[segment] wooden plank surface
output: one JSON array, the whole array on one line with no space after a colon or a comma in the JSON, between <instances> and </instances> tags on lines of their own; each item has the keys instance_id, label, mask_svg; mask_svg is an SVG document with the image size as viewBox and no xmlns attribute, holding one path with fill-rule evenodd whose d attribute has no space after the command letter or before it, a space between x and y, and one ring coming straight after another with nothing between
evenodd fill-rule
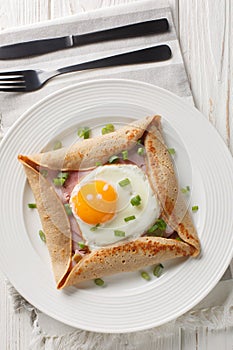
<instances>
[{"instance_id":1,"label":"wooden plank surface","mask_svg":"<svg viewBox=\"0 0 233 350\"><path fill-rule=\"evenodd\" d=\"M231 0L220 0L218 1L208 0L201 2L198 0L179 0L179 20L180 42L195 102L197 107L213 124L232 151L232 122L233 118L232 99L233 80L232 77L233 55L232 51L233 37L232 28L233 13L232 15L233 8Z\"/></svg>"},{"instance_id":2,"label":"wooden plank surface","mask_svg":"<svg viewBox=\"0 0 233 350\"><path fill-rule=\"evenodd\" d=\"M233 14L232 0L169 0L177 28L186 67L196 105L217 129L231 150L233 146L232 142L233 98L233 54L232 50L233 44L233 30L232 26ZM0 0L0 30L4 29L61 17L95 9L131 2L136 0L7 0ZM0 272L0 350L26 350L30 341L31 329L29 317L25 310L17 313L13 311L11 300L8 295L4 276ZM168 349L168 343L155 350L167 350L179 349L198 350L233 349L233 339L232 330L212 331L207 329L197 332L185 333L181 331L179 335L175 335L173 341L169 343L172 349Z\"/></svg>"}]
</instances>

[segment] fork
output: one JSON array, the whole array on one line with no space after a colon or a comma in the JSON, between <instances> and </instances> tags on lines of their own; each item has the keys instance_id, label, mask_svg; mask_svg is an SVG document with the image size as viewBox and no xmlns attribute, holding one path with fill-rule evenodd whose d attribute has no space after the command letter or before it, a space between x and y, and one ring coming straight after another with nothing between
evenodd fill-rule
<instances>
[{"instance_id":1,"label":"fork","mask_svg":"<svg viewBox=\"0 0 233 350\"><path fill-rule=\"evenodd\" d=\"M43 87L46 82L56 76L61 74L92 69L125 65L164 61L171 58L171 48L167 45L161 45L152 47L130 52L107 57L70 66L57 69L53 71L33 70L27 70L3 72L0 72L0 92L28 92L37 90Z\"/></svg>"}]
</instances>

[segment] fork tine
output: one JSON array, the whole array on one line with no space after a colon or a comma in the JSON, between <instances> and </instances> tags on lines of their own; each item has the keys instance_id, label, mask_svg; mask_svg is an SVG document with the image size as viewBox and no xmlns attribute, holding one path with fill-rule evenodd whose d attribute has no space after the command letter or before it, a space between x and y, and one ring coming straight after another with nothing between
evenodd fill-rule
<instances>
[{"instance_id":1,"label":"fork tine","mask_svg":"<svg viewBox=\"0 0 233 350\"><path fill-rule=\"evenodd\" d=\"M6 77L2 78L0 75L0 84L3 80L3 82L6 81L21 81L25 78L23 76L13 77Z\"/></svg>"},{"instance_id":2,"label":"fork tine","mask_svg":"<svg viewBox=\"0 0 233 350\"><path fill-rule=\"evenodd\" d=\"M9 75L20 76L18 75L23 76L24 72L22 71L10 71L8 72L0 72L0 76L7 76Z\"/></svg>"},{"instance_id":3,"label":"fork tine","mask_svg":"<svg viewBox=\"0 0 233 350\"><path fill-rule=\"evenodd\" d=\"M0 87L6 86L6 87L10 86L8 87L22 87L20 86L24 87L25 86L25 82L6 82L2 83L0 80Z\"/></svg>"},{"instance_id":4,"label":"fork tine","mask_svg":"<svg viewBox=\"0 0 233 350\"><path fill-rule=\"evenodd\" d=\"M0 86L0 92L22 92L26 91L26 88L25 87L17 88L1 88Z\"/></svg>"}]
</instances>

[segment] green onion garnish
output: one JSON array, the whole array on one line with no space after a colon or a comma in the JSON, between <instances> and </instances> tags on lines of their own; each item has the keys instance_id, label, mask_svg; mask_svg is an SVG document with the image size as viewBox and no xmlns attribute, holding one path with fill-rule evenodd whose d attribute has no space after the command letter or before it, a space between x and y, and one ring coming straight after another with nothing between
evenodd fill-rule
<instances>
[{"instance_id":1,"label":"green onion garnish","mask_svg":"<svg viewBox=\"0 0 233 350\"><path fill-rule=\"evenodd\" d=\"M58 173L57 177L53 179L53 181L54 185L58 187L62 187L69 176L69 173L67 172L61 172L59 173Z\"/></svg>"},{"instance_id":2,"label":"green onion garnish","mask_svg":"<svg viewBox=\"0 0 233 350\"><path fill-rule=\"evenodd\" d=\"M167 225L163 219L158 219L156 220L156 224L157 224L159 229L164 230L166 229Z\"/></svg>"},{"instance_id":3,"label":"green onion garnish","mask_svg":"<svg viewBox=\"0 0 233 350\"><path fill-rule=\"evenodd\" d=\"M194 212L198 211L199 207L196 205L194 206L192 206L192 211Z\"/></svg>"},{"instance_id":4,"label":"green onion garnish","mask_svg":"<svg viewBox=\"0 0 233 350\"><path fill-rule=\"evenodd\" d=\"M161 264L159 264L155 266L153 270L153 275L157 277L160 277L162 273L164 266Z\"/></svg>"},{"instance_id":5,"label":"green onion garnish","mask_svg":"<svg viewBox=\"0 0 233 350\"><path fill-rule=\"evenodd\" d=\"M72 211L70 205L67 203L64 204L64 205L66 212L68 216L72 215Z\"/></svg>"},{"instance_id":6,"label":"green onion garnish","mask_svg":"<svg viewBox=\"0 0 233 350\"><path fill-rule=\"evenodd\" d=\"M165 230L167 225L163 219L157 219L155 223L148 231L149 232L154 232L156 229Z\"/></svg>"},{"instance_id":7,"label":"green onion garnish","mask_svg":"<svg viewBox=\"0 0 233 350\"><path fill-rule=\"evenodd\" d=\"M161 231L165 231L167 226L167 225L163 219L157 219L155 223L147 232L149 233L153 233L158 230L160 231L158 233L157 231L157 235L159 236L162 236L162 232Z\"/></svg>"},{"instance_id":8,"label":"green onion garnish","mask_svg":"<svg viewBox=\"0 0 233 350\"><path fill-rule=\"evenodd\" d=\"M182 240L178 235L175 239L178 241L182 241Z\"/></svg>"},{"instance_id":9,"label":"green onion garnish","mask_svg":"<svg viewBox=\"0 0 233 350\"><path fill-rule=\"evenodd\" d=\"M69 173L67 172L60 172L59 174L58 172L57 178L61 178L67 180L68 176L69 178Z\"/></svg>"},{"instance_id":10,"label":"green onion garnish","mask_svg":"<svg viewBox=\"0 0 233 350\"><path fill-rule=\"evenodd\" d=\"M62 142L60 141L56 141L53 147L53 150L56 150L62 148Z\"/></svg>"},{"instance_id":11,"label":"green onion garnish","mask_svg":"<svg viewBox=\"0 0 233 350\"><path fill-rule=\"evenodd\" d=\"M146 280L149 281L151 278L149 274L145 271L141 272L141 277Z\"/></svg>"},{"instance_id":12,"label":"green onion garnish","mask_svg":"<svg viewBox=\"0 0 233 350\"><path fill-rule=\"evenodd\" d=\"M127 222L133 220L135 220L137 218L133 215L125 218L124 217L124 221Z\"/></svg>"},{"instance_id":13,"label":"green onion garnish","mask_svg":"<svg viewBox=\"0 0 233 350\"><path fill-rule=\"evenodd\" d=\"M185 194L189 192L190 192L190 187L188 186L184 187L186 188L181 188L181 192Z\"/></svg>"},{"instance_id":14,"label":"green onion garnish","mask_svg":"<svg viewBox=\"0 0 233 350\"><path fill-rule=\"evenodd\" d=\"M130 203L134 206L139 206L141 203L141 197L138 195L134 196L136 197L131 198L131 199Z\"/></svg>"},{"instance_id":15,"label":"green onion garnish","mask_svg":"<svg viewBox=\"0 0 233 350\"><path fill-rule=\"evenodd\" d=\"M114 163L117 159L118 161L119 157L115 155L111 156L109 159L109 163Z\"/></svg>"},{"instance_id":16,"label":"green onion garnish","mask_svg":"<svg viewBox=\"0 0 233 350\"><path fill-rule=\"evenodd\" d=\"M46 178L48 175L48 171L45 169L40 169L40 174L44 177Z\"/></svg>"},{"instance_id":17,"label":"green onion garnish","mask_svg":"<svg viewBox=\"0 0 233 350\"><path fill-rule=\"evenodd\" d=\"M124 187L130 184L130 180L127 178L124 179L119 182L119 185L122 187Z\"/></svg>"},{"instance_id":18,"label":"green onion garnish","mask_svg":"<svg viewBox=\"0 0 233 350\"><path fill-rule=\"evenodd\" d=\"M104 125L106 126L102 128L102 135L113 132L115 129L114 125L112 124L106 124L108 125Z\"/></svg>"},{"instance_id":19,"label":"green onion garnish","mask_svg":"<svg viewBox=\"0 0 233 350\"><path fill-rule=\"evenodd\" d=\"M174 155L176 152L174 148L169 148L168 151L170 155Z\"/></svg>"},{"instance_id":20,"label":"green onion garnish","mask_svg":"<svg viewBox=\"0 0 233 350\"><path fill-rule=\"evenodd\" d=\"M159 225L155 224L146 232L151 233L155 232L158 228L158 226Z\"/></svg>"},{"instance_id":21,"label":"green onion garnish","mask_svg":"<svg viewBox=\"0 0 233 350\"><path fill-rule=\"evenodd\" d=\"M96 278L94 281L94 283L98 286L103 286L104 285L104 281L100 278Z\"/></svg>"},{"instance_id":22,"label":"green onion garnish","mask_svg":"<svg viewBox=\"0 0 233 350\"><path fill-rule=\"evenodd\" d=\"M64 184L66 180L67 179L61 178L54 178L53 181L54 185L58 187L62 187Z\"/></svg>"},{"instance_id":23,"label":"green onion garnish","mask_svg":"<svg viewBox=\"0 0 233 350\"><path fill-rule=\"evenodd\" d=\"M39 230L39 235L41 239L45 244L46 242L46 237L43 231L41 230Z\"/></svg>"},{"instance_id":24,"label":"green onion garnish","mask_svg":"<svg viewBox=\"0 0 233 350\"><path fill-rule=\"evenodd\" d=\"M114 235L118 237L125 237L125 232L123 231L118 230L114 230Z\"/></svg>"},{"instance_id":25,"label":"green onion garnish","mask_svg":"<svg viewBox=\"0 0 233 350\"><path fill-rule=\"evenodd\" d=\"M90 128L88 127L82 127L84 128L79 128L77 133L80 138L88 139L90 136Z\"/></svg>"},{"instance_id":26,"label":"green onion garnish","mask_svg":"<svg viewBox=\"0 0 233 350\"><path fill-rule=\"evenodd\" d=\"M28 208L34 209L32 208L37 208L37 207L36 203L28 203Z\"/></svg>"},{"instance_id":27,"label":"green onion garnish","mask_svg":"<svg viewBox=\"0 0 233 350\"><path fill-rule=\"evenodd\" d=\"M89 229L92 231L96 231L97 229L100 225L100 223L97 224Z\"/></svg>"},{"instance_id":28,"label":"green onion garnish","mask_svg":"<svg viewBox=\"0 0 233 350\"><path fill-rule=\"evenodd\" d=\"M137 145L138 143L139 145L142 143L141 139L138 139L137 141Z\"/></svg>"},{"instance_id":29,"label":"green onion garnish","mask_svg":"<svg viewBox=\"0 0 233 350\"><path fill-rule=\"evenodd\" d=\"M95 166L96 165L97 166L101 166L103 164L100 162L96 162Z\"/></svg>"},{"instance_id":30,"label":"green onion garnish","mask_svg":"<svg viewBox=\"0 0 233 350\"><path fill-rule=\"evenodd\" d=\"M81 249L85 248L85 243L81 242L78 242L78 244Z\"/></svg>"},{"instance_id":31,"label":"green onion garnish","mask_svg":"<svg viewBox=\"0 0 233 350\"><path fill-rule=\"evenodd\" d=\"M140 147L139 147L137 151L137 153L141 156L145 155L144 154L144 148Z\"/></svg>"},{"instance_id":32,"label":"green onion garnish","mask_svg":"<svg viewBox=\"0 0 233 350\"><path fill-rule=\"evenodd\" d=\"M128 160L128 152L129 151L125 150L123 151L122 152L122 159L124 160Z\"/></svg>"}]
</instances>

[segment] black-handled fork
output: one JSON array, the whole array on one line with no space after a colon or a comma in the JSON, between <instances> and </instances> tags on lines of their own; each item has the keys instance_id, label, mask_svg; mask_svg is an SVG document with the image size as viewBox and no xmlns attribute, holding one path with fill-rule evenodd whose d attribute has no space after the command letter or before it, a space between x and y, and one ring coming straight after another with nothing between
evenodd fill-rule
<instances>
[{"instance_id":1,"label":"black-handled fork","mask_svg":"<svg viewBox=\"0 0 233 350\"><path fill-rule=\"evenodd\" d=\"M61 74L77 71L87 70L99 68L118 66L124 65L148 63L168 60L171 56L171 49L166 45L161 45L152 47L108 57L75 65L64 67L54 71L32 70L27 70L4 72L0 72L0 92L28 92L38 90L50 79Z\"/></svg>"}]
</instances>

